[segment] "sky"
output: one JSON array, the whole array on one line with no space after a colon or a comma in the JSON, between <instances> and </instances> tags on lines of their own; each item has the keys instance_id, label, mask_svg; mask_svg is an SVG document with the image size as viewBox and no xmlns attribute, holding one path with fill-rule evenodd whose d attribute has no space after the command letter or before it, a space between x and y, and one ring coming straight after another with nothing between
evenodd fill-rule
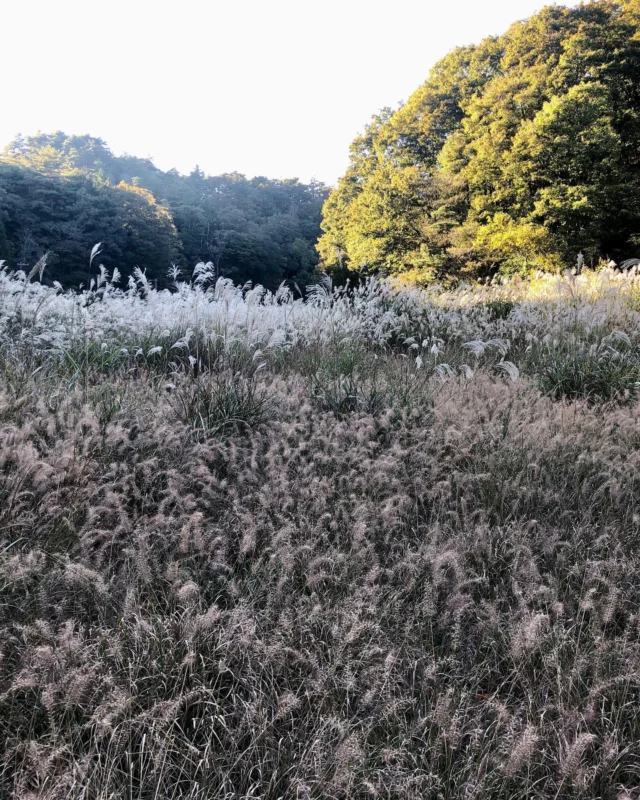
<instances>
[{"instance_id":1,"label":"sky","mask_svg":"<svg viewBox=\"0 0 640 800\"><path fill-rule=\"evenodd\" d=\"M105 140L114 152L152 158L157 167L189 173L197 163L208 175L233 171L276 178L317 179L333 185L347 166L349 144L378 110L405 100L428 76L430 67L454 47L474 43L488 35L502 33L512 23L552 3L536 0L341 0L169 0L111 0L107 3L85 0L0 0L2 98L0 102L0 151L15 135L56 131L97 136Z\"/></svg>"}]
</instances>

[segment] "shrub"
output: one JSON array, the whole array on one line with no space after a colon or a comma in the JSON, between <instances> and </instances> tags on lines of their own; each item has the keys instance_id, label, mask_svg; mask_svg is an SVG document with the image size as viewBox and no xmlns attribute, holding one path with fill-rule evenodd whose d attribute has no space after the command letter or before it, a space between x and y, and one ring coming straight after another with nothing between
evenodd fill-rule
<instances>
[{"instance_id":1,"label":"shrub","mask_svg":"<svg viewBox=\"0 0 640 800\"><path fill-rule=\"evenodd\" d=\"M503 319L507 319L509 315L516 305L516 303L510 300L496 299L497 300L492 300L484 304L489 313L491 319L496 320Z\"/></svg>"}]
</instances>

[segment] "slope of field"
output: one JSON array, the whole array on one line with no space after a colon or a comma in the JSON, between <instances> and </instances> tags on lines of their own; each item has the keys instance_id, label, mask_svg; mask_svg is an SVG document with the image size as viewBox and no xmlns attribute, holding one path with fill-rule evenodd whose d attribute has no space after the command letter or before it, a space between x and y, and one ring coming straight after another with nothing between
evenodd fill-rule
<instances>
[{"instance_id":1,"label":"slope of field","mask_svg":"<svg viewBox=\"0 0 640 800\"><path fill-rule=\"evenodd\" d=\"M107 279L83 295L66 294L19 275L0 274L0 797L25 799L312 798L637 798L640 769L640 556L640 408L640 283L635 276L601 272L423 293L372 280L352 292L319 286L305 300L211 281L211 268L200 264L193 281L156 293L140 274L126 291Z\"/></svg>"}]
</instances>

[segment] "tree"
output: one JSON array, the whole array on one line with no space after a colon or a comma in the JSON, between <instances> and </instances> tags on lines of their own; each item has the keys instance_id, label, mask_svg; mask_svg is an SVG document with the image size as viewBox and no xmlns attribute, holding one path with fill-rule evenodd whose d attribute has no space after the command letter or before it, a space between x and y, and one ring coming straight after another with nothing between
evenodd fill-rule
<instances>
[{"instance_id":1,"label":"tree","mask_svg":"<svg viewBox=\"0 0 640 800\"><path fill-rule=\"evenodd\" d=\"M48 273L68 286L86 279L86 255L96 241L104 242L104 266L117 266L125 277L136 266L146 269L148 277L163 286L171 261L188 268L201 261L213 261L217 274L243 281L263 282L274 290L283 279L302 286L311 281L319 259L314 247L320 232L321 207L328 190L316 181L307 186L295 180L275 181L260 176L249 180L237 173L211 177L197 167L186 177L173 170L162 172L148 159L114 155L102 139L56 133L17 138L5 150L0 161L0 254L14 267L20 260L29 263L46 249L52 251ZM10 198L2 197L3 186Z\"/></svg>"},{"instance_id":2,"label":"tree","mask_svg":"<svg viewBox=\"0 0 640 800\"><path fill-rule=\"evenodd\" d=\"M61 176L46 176L25 167L0 162L0 213L4 234L0 239L0 258L6 259L10 267L29 267L46 252L50 253L46 276L49 281L58 280L68 286L86 285L91 276L87 272L88 254L98 241L105 242L101 259L109 271L117 267L125 278L138 266L146 270L148 277L163 283L171 263L181 258L180 245L175 227L165 209L158 206L148 192L123 184L115 188L80 174Z\"/></svg>"},{"instance_id":3,"label":"tree","mask_svg":"<svg viewBox=\"0 0 640 800\"><path fill-rule=\"evenodd\" d=\"M505 34L452 52L434 67L426 83L399 109L378 115L352 145L349 168L325 203L319 251L322 265L331 270L343 265L352 270L407 272L426 278L436 274L539 268L556 269L581 250L594 261L627 255L640 238L640 118L640 7L637 0L595 0L574 8L550 7L511 27Z\"/></svg>"}]
</instances>

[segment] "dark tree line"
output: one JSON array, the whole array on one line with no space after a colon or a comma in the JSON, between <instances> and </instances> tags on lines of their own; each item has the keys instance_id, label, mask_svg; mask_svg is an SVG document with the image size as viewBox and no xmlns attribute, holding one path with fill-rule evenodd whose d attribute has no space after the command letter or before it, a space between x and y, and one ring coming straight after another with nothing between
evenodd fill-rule
<instances>
[{"instance_id":1,"label":"dark tree line","mask_svg":"<svg viewBox=\"0 0 640 800\"><path fill-rule=\"evenodd\" d=\"M314 278L318 260L315 247L320 231L321 208L328 191L321 183L306 185L294 180L247 179L238 173L207 177L198 167L187 177L174 170L163 172L147 159L114 155L102 140L87 136L69 136L59 132L15 139L0 157L0 257L12 268L29 267L48 251L46 279L59 281L65 286L76 286L89 279L88 255L95 243L104 242L100 260L109 271L117 267L125 279L137 265L146 271L147 277L161 286L167 285L167 272L173 263L189 272L198 261L212 261L218 274L242 283L250 281L274 288L284 280L304 286Z\"/></svg>"}]
</instances>

